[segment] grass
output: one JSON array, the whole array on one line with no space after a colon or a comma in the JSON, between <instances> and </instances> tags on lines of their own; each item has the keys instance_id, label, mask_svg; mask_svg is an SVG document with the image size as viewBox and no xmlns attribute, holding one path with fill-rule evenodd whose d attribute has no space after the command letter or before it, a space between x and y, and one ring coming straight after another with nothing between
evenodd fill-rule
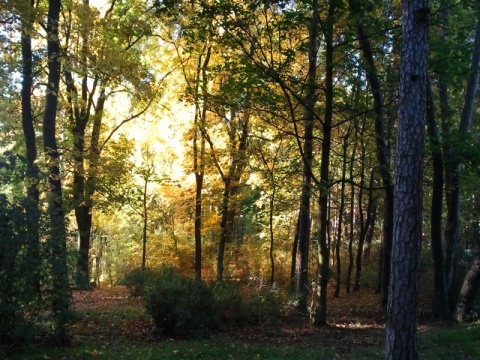
<instances>
[{"instance_id":1,"label":"grass","mask_svg":"<svg viewBox=\"0 0 480 360\"><path fill-rule=\"evenodd\" d=\"M139 359L152 360L173 359L243 359L247 360L254 359L296 359L300 360L315 359L334 359L335 351L331 349L284 347L280 348L271 348L267 346L258 346L242 343L228 343L210 340L206 341L194 340L196 341L181 341L157 343L134 343L126 341L109 346L98 344L90 344L77 348L55 348L31 349L12 357L7 358L12 360L23 359L70 359L74 360L87 359Z\"/></svg>"},{"instance_id":2,"label":"grass","mask_svg":"<svg viewBox=\"0 0 480 360\"><path fill-rule=\"evenodd\" d=\"M125 359L143 359L147 360L178 359L294 359L302 360L344 359L384 359L383 346L367 347L360 346L351 350L350 354L339 355L333 348L321 348L315 344L308 346L274 346L270 344L253 344L241 342L228 342L216 339L198 340L182 340L155 342L151 341L130 341L126 339L110 343L98 340L92 339L89 342L70 347L30 347L19 353L5 358L10 360L37 359L110 359L114 360ZM457 325L447 328L432 327L419 335L419 358L424 359L480 359L480 323L465 325Z\"/></svg>"}]
</instances>

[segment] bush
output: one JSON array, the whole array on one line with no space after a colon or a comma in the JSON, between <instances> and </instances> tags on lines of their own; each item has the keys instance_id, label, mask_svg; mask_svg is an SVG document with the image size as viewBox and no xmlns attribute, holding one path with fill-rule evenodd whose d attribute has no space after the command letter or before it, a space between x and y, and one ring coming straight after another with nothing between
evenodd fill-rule
<instances>
[{"instance_id":1,"label":"bush","mask_svg":"<svg viewBox=\"0 0 480 360\"><path fill-rule=\"evenodd\" d=\"M154 277L154 272L146 267L145 269L139 268L135 268L127 273L117 284L125 286L129 289L131 296L143 296L145 287L148 282Z\"/></svg>"},{"instance_id":2,"label":"bush","mask_svg":"<svg viewBox=\"0 0 480 360\"><path fill-rule=\"evenodd\" d=\"M247 284L243 284L238 282L224 282L215 286L214 293L217 311L223 324L236 326L240 325L261 325L274 324L278 322L282 315L282 310L286 302L285 298L278 288L266 284L259 278L255 278Z\"/></svg>"},{"instance_id":3,"label":"bush","mask_svg":"<svg viewBox=\"0 0 480 360\"><path fill-rule=\"evenodd\" d=\"M152 316L155 326L164 336L187 335L196 335L208 329L214 328L217 324L215 313L215 304L213 295L211 289L203 282L177 273L173 268L163 268L159 273L154 276L147 283L144 290L144 297L147 311Z\"/></svg>"}]
</instances>

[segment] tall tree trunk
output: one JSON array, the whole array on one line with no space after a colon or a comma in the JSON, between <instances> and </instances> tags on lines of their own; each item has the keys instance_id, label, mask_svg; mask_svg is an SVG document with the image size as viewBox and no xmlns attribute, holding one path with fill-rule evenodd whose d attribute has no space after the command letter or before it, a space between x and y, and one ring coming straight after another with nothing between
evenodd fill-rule
<instances>
[{"instance_id":1,"label":"tall tree trunk","mask_svg":"<svg viewBox=\"0 0 480 360\"><path fill-rule=\"evenodd\" d=\"M308 271L311 227L311 212L310 208L312 187L313 134L314 120L315 111L317 72L318 30L318 22L316 12L318 5L316 1L312 5L312 18L310 23L308 51L308 58L309 64L307 78L307 94L305 100L304 119L304 138L303 161L303 177L298 231L298 247L296 263L297 267L296 272L297 283L296 284L296 291L299 297L298 309L302 311L307 311L307 299L309 291Z\"/></svg>"},{"instance_id":2,"label":"tall tree trunk","mask_svg":"<svg viewBox=\"0 0 480 360\"><path fill-rule=\"evenodd\" d=\"M249 116L248 109L244 115L242 126L242 131L238 143L238 148L231 150L231 162L227 175L222 175L224 187L222 206L221 232L217 255L217 282L223 282L224 262L224 258L226 243L230 241L232 236L235 217L236 217L236 204L232 204L232 199L234 199L238 192L240 179L246 164L249 128ZM231 144L235 144L232 138L236 136L236 129L232 129L230 134L231 140Z\"/></svg>"},{"instance_id":3,"label":"tall tree trunk","mask_svg":"<svg viewBox=\"0 0 480 360\"><path fill-rule=\"evenodd\" d=\"M37 156L37 151L31 99L32 86L33 80L32 43L30 32L33 26L33 21L34 1L32 0L29 5L22 29L21 45L22 57L22 88L21 92L22 104L22 125L26 149L27 169L27 176L29 183L27 190L27 200L25 205L27 224L27 245L29 253L29 264L31 267L29 273L31 277L31 285L37 293L40 293L40 249L39 226L40 217L39 206L39 192L38 188L39 178L39 170L36 164Z\"/></svg>"},{"instance_id":4,"label":"tall tree trunk","mask_svg":"<svg viewBox=\"0 0 480 360\"><path fill-rule=\"evenodd\" d=\"M211 51L211 47L207 45L205 59L202 59L202 55L199 56L197 68L196 96L195 101L194 137L193 141L194 169L196 187L195 198L195 252L195 278L201 280L202 258L202 195L204 179L205 145L205 140L201 130L205 128L205 124L207 113L206 103L208 94L207 87L208 83L207 74L207 68L209 63ZM202 101L200 101L200 95L199 86L201 90ZM200 146L198 143L200 140Z\"/></svg>"},{"instance_id":5,"label":"tall tree trunk","mask_svg":"<svg viewBox=\"0 0 480 360\"><path fill-rule=\"evenodd\" d=\"M315 308L313 324L317 326L323 326L327 324L327 288L329 277L329 255L328 232L328 211L329 187L330 183L329 176L332 125L333 113L333 98L334 94L333 73L333 24L335 8L335 1L329 1L327 18L324 32L325 42L325 63L326 67L325 78L325 115L322 128L323 132L320 177L320 189L319 204L320 214L318 247L319 251L318 276L315 294ZM313 10L318 9L318 1L314 0ZM315 14L312 18L316 19ZM314 10L314 14L318 13Z\"/></svg>"},{"instance_id":6,"label":"tall tree trunk","mask_svg":"<svg viewBox=\"0 0 480 360\"><path fill-rule=\"evenodd\" d=\"M433 181L432 189L431 208L431 241L434 270L434 293L432 311L434 317L446 320L451 319L451 310L449 302L445 272L442 233L443 195L444 178L443 177L443 158L441 150L441 144L435 117L435 112L431 89L430 81L428 81L427 88L427 129L432 151Z\"/></svg>"},{"instance_id":7,"label":"tall tree trunk","mask_svg":"<svg viewBox=\"0 0 480 360\"><path fill-rule=\"evenodd\" d=\"M382 296L382 304L385 310L387 304L391 253L393 232L393 203L394 199L393 182L390 167L390 153L387 141L387 132L385 128L385 120L383 106L383 100L381 87L369 37L360 18L357 18L357 34L365 65L366 76L370 86L374 102L375 122L376 154L383 186L385 188L384 205L383 237L382 242L380 273L380 283L379 285ZM354 0L350 0L349 5L353 14L365 14L359 10L359 4Z\"/></svg>"},{"instance_id":8,"label":"tall tree trunk","mask_svg":"<svg viewBox=\"0 0 480 360\"><path fill-rule=\"evenodd\" d=\"M403 0L402 5L402 27L403 33L401 57L399 100L399 119L395 163L395 179L394 232L387 312L386 339L386 359L408 359L418 359L417 329L418 278L421 248L422 226L423 178L426 109L427 61L429 14L428 0Z\"/></svg>"},{"instance_id":9,"label":"tall tree trunk","mask_svg":"<svg viewBox=\"0 0 480 360\"><path fill-rule=\"evenodd\" d=\"M60 168L59 164L60 158L56 141L56 123L60 73L61 57L59 39L59 17L61 6L61 0L50 0L48 9L47 32L48 78L45 99L45 108L43 122L43 145L45 154L48 160L49 211L50 223L50 233L48 237L47 244L51 269L53 290L52 297L52 312L54 323L54 331L59 342L67 342L67 332L66 325L69 308L70 298L67 269L66 244L66 225L63 204Z\"/></svg>"}]
</instances>

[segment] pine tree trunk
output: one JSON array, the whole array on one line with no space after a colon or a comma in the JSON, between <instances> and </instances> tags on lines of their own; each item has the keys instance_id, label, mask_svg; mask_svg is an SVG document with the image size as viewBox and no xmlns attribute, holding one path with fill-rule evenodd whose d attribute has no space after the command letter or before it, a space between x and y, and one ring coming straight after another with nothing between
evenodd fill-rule
<instances>
[{"instance_id":1,"label":"pine tree trunk","mask_svg":"<svg viewBox=\"0 0 480 360\"><path fill-rule=\"evenodd\" d=\"M429 17L428 0L403 0L402 5L402 26L403 34L401 58L399 101L399 119L395 163L395 189L394 230L391 263L391 272L387 311L386 342L386 359L406 359L413 360L418 358L417 325L418 283L422 230L423 172L426 112L427 56Z\"/></svg>"}]
</instances>

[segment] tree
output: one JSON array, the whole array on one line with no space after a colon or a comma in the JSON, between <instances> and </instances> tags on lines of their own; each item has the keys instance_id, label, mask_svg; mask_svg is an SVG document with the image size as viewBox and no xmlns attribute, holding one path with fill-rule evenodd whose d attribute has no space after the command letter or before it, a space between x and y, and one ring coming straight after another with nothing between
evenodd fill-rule
<instances>
[{"instance_id":1,"label":"tree","mask_svg":"<svg viewBox=\"0 0 480 360\"><path fill-rule=\"evenodd\" d=\"M367 9L363 9L360 2L356 0L350 0L349 4L351 16L354 18L358 40L362 54L362 58L367 79L372 93L375 118L375 129L376 151L378 165L380 174L385 191L383 204L384 214L381 264L380 269L381 274L380 289L382 296L382 305L386 308L388 293L388 286L390 278L390 264L393 229L393 208L394 196L393 181L390 169L390 154L387 137L387 123L385 117L383 94L377 66L375 62L371 41L364 23L364 18L361 14L365 13Z\"/></svg>"},{"instance_id":2,"label":"tree","mask_svg":"<svg viewBox=\"0 0 480 360\"><path fill-rule=\"evenodd\" d=\"M73 179L72 189L76 219L79 236L79 251L77 261L76 281L79 287L89 287L89 254L95 191L99 190L98 173L103 151L115 133L125 124L136 119L147 111L156 95L152 90L156 85L154 79L144 65L145 61L141 53L140 46L151 32L148 14L144 13L144 6L132 0L124 3L113 1L101 18L98 10L90 5L89 1L84 1L78 7L71 3L66 12L64 40L66 44L63 72L65 81L66 106L72 141L72 147L69 159L72 165ZM108 101L120 93L130 99L132 113L110 128L106 127Z\"/></svg>"},{"instance_id":3,"label":"tree","mask_svg":"<svg viewBox=\"0 0 480 360\"><path fill-rule=\"evenodd\" d=\"M22 65L22 88L21 92L22 110L22 125L26 151L28 188L27 191L26 211L29 228L27 232L29 247L31 255L32 284L38 293L40 293L40 280L39 276L40 258L40 245L39 224L40 220L39 199L39 174L36 139L34 125L34 116L32 106L33 62L32 45L32 39L30 34L33 30L34 22L34 8L35 4L33 0L26 6L24 18L22 25L21 43Z\"/></svg>"},{"instance_id":4,"label":"tree","mask_svg":"<svg viewBox=\"0 0 480 360\"><path fill-rule=\"evenodd\" d=\"M67 341L67 332L66 325L69 309L70 298L67 265L66 242L67 238L65 214L63 206L62 184L60 170L60 156L57 145L56 136L56 124L60 77L61 57L59 33L59 18L61 6L61 0L49 0L46 31L48 60L48 75L45 99L45 109L43 119L43 147L48 166L48 212L50 224L50 230L47 243L48 249L48 257L51 267L53 292L52 293L52 312L57 340L63 343Z\"/></svg>"},{"instance_id":5,"label":"tree","mask_svg":"<svg viewBox=\"0 0 480 360\"><path fill-rule=\"evenodd\" d=\"M401 57L399 101L399 119L395 163L394 235L393 239L391 271L387 311L386 342L386 359L418 359L417 326L418 281L422 230L423 172L426 112L427 66L427 52L430 9L426 0L403 0L402 5L402 29L403 33Z\"/></svg>"}]
</instances>

